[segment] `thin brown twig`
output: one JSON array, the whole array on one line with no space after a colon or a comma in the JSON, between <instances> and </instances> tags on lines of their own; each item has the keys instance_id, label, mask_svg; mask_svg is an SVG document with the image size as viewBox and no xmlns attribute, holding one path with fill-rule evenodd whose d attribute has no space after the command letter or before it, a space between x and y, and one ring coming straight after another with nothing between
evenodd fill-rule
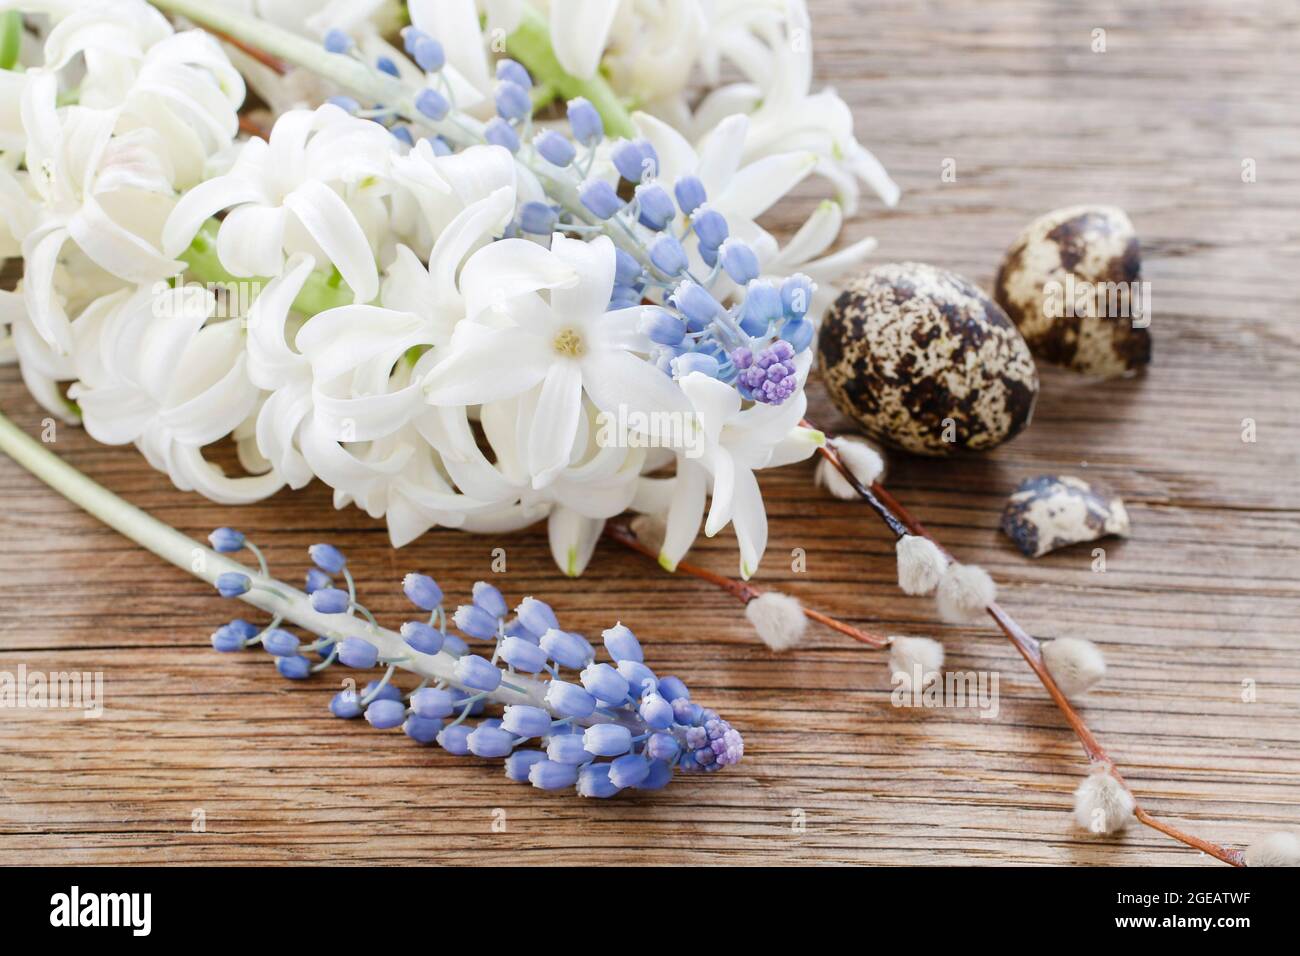
<instances>
[{"instance_id":1,"label":"thin brown twig","mask_svg":"<svg viewBox=\"0 0 1300 956\"><path fill-rule=\"evenodd\" d=\"M679 562L675 570L705 581L730 594L745 605L764 592L749 583L731 578L687 562ZM877 648L884 648L892 643L889 638L864 631L819 611L805 607L800 607L806 617L859 642ZM604 535L623 546L657 563L658 555L638 539L628 527L610 520L605 523Z\"/></svg>"},{"instance_id":2,"label":"thin brown twig","mask_svg":"<svg viewBox=\"0 0 1300 956\"><path fill-rule=\"evenodd\" d=\"M211 27L198 23L199 27L212 35L219 40L232 46L256 61L281 75L287 73L289 68L283 61L243 41Z\"/></svg>"},{"instance_id":3,"label":"thin brown twig","mask_svg":"<svg viewBox=\"0 0 1300 956\"><path fill-rule=\"evenodd\" d=\"M1134 799L1134 817L1141 823L1193 848L1234 866L1245 866L1242 851L1216 844L1184 832L1150 815L1140 804L1136 795L1124 779L1113 760L1052 677L1043 660L1040 642L1026 631L998 603L992 602L987 609L990 616L1027 662L1071 727L1090 761L1104 765L1110 774ZM909 533L926 537L951 559L952 555L878 482L866 487L855 477L828 443L818 451L845 479L890 529L898 536Z\"/></svg>"}]
</instances>

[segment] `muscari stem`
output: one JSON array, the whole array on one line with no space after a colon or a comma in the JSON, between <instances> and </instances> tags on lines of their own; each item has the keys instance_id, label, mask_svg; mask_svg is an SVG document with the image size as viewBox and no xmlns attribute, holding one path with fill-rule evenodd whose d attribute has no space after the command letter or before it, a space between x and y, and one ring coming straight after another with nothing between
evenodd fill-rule
<instances>
[{"instance_id":1,"label":"muscari stem","mask_svg":"<svg viewBox=\"0 0 1300 956\"><path fill-rule=\"evenodd\" d=\"M1121 775L1116 764L1052 677L1042 658L1041 643L1021 627L1002 606L994 602L987 609L990 616L1027 662L1071 727L1090 761L1106 766L1110 774L1134 799L1134 816L1139 822L1193 848L1234 866L1245 866L1244 855L1240 850L1225 847L1186 833L1152 816L1141 806L1137 796ZM841 474L895 535L914 534L928 538L953 561L953 557L879 482L865 488L835 453L829 441L818 452Z\"/></svg>"},{"instance_id":2,"label":"muscari stem","mask_svg":"<svg viewBox=\"0 0 1300 956\"><path fill-rule=\"evenodd\" d=\"M744 604L762 595L763 591L747 582L734 579L686 562L678 562L676 570L709 583L728 593ZM806 607L802 607L803 614L808 618L864 644L878 648L888 647L892 642L889 638L863 631L826 614ZM628 527L610 520L605 523L604 533L609 539L657 563L659 558L654 551L642 543Z\"/></svg>"},{"instance_id":3,"label":"muscari stem","mask_svg":"<svg viewBox=\"0 0 1300 956\"><path fill-rule=\"evenodd\" d=\"M261 574L205 546L122 499L66 463L22 431L4 415L0 413L0 451L76 505L137 544L212 586L221 573L238 572L247 575L255 584L241 599L268 613L280 616L311 633L340 640L354 635L377 646L381 659L402 659L400 667L430 681L440 681L474 694L479 692L460 683L454 675L455 657L444 651L432 656L413 650L396 631L373 627L362 619L340 614L321 614L312 608L309 597L298 589ZM547 685L521 674L510 674L511 686L503 685L487 696L500 704L527 704L551 711L545 701ZM640 733L641 724L630 714L616 713L613 719ZM597 721L587 718L574 722L586 726Z\"/></svg>"}]
</instances>

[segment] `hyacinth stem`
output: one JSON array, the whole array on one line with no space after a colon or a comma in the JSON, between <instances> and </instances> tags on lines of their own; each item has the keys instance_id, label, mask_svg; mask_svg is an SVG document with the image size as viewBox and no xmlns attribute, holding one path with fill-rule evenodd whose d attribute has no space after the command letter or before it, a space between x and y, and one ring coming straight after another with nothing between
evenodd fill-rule
<instances>
[{"instance_id":1,"label":"hyacinth stem","mask_svg":"<svg viewBox=\"0 0 1300 956\"><path fill-rule=\"evenodd\" d=\"M698 578L728 593L743 604L747 604L765 592L747 582L728 577L687 562L678 562L676 571ZM864 631L821 612L802 606L803 614L808 618L864 644L877 648L887 647L891 642L889 638ZM635 534L627 527L611 520L606 522L603 534L610 539L658 564L658 556L654 551L638 540Z\"/></svg>"},{"instance_id":2,"label":"hyacinth stem","mask_svg":"<svg viewBox=\"0 0 1300 956\"><path fill-rule=\"evenodd\" d=\"M1027 662L1071 727L1090 761L1105 766L1111 775L1134 799L1134 817L1141 823L1193 848L1234 866L1245 866L1242 851L1215 844L1187 833L1150 815L1141 805L1136 795L1121 775L1115 763L1053 678L1042 657L1041 643L1021 627L1004 608L994 602L987 607L989 615ZM953 561L952 555L878 482L866 488L850 471L828 441L818 451L834 467L895 535L913 534L926 537Z\"/></svg>"},{"instance_id":3,"label":"hyacinth stem","mask_svg":"<svg viewBox=\"0 0 1300 956\"><path fill-rule=\"evenodd\" d=\"M122 499L66 463L0 414L0 450L71 502L142 547L212 586L223 572L236 572L249 576L254 586L240 598L267 613L280 616L311 633L336 638L359 637L376 646L380 657L429 681L440 681L473 694L479 692L460 683L454 673L457 658L444 650L433 656L413 650L398 633L344 614L323 614L312 609L309 597L297 588L274 579L214 551ZM545 700L547 684L517 673L487 697L500 704L524 704L550 710ZM639 732L641 727L632 715L617 713L603 716ZM583 718L574 722L583 726L596 722L595 718Z\"/></svg>"},{"instance_id":4,"label":"hyacinth stem","mask_svg":"<svg viewBox=\"0 0 1300 956\"><path fill-rule=\"evenodd\" d=\"M150 0L157 8L187 19L224 40L235 41L241 50L266 62L280 65L275 61L296 65L331 81L364 102L385 104L385 109L420 129L431 129L459 148L484 143L484 123L461 112L456 112L437 122L420 113L415 104L415 92L406 84L347 55L330 53L321 45L261 19L206 0ZM652 269L646 250L609 222L598 219L581 203L576 185L555 174L546 164L525 162L522 149L515 159L541 181L549 197L584 224L598 229L648 269ZM566 86L573 96L584 95L599 109L617 104L617 98L599 75L585 82L564 74ZM542 20L541 26L525 17L526 37L520 41L539 56L543 40L552 60L555 56ZM621 107L605 121L611 132L632 133L632 122ZM541 81L554 84L555 78L543 75Z\"/></svg>"}]
</instances>

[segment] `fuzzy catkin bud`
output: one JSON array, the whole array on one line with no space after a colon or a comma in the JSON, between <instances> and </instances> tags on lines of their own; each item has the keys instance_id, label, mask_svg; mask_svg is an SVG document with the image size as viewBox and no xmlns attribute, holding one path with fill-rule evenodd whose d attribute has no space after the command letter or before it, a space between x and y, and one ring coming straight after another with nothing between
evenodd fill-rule
<instances>
[{"instance_id":1,"label":"fuzzy catkin bud","mask_svg":"<svg viewBox=\"0 0 1300 956\"><path fill-rule=\"evenodd\" d=\"M949 563L941 549L927 538L917 535L903 535L896 543L899 587L906 593L912 595L923 595L932 592L939 583Z\"/></svg>"},{"instance_id":2,"label":"fuzzy catkin bud","mask_svg":"<svg viewBox=\"0 0 1300 956\"><path fill-rule=\"evenodd\" d=\"M1076 790L1074 796L1074 815L1079 826L1097 834L1113 834L1125 828L1132 819L1135 806L1134 798L1112 774L1106 765L1095 764L1087 777Z\"/></svg>"},{"instance_id":3,"label":"fuzzy catkin bud","mask_svg":"<svg viewBox=\"0 0 1300 956\"><path fill-rule=\"evenodd\" d=\"M996 587L990 576L979 566L953 563L944 573L938 584L936 602L941 617L947 622L957 624L977 622L996 598Z\"/></svg>"},{"instance_id":4,"label":"fuzzy catkin bud","mask_svg":"<svg viewBox=\"0 0 1300 956\"><path fill-rule=\"evenodd\" d=\"M1104 677L1106 668L1104 656L1094 643L1080 638L1067 637L1045 642L1042 647L1043 660L1054 681L1067 697L1074 697L1087 691Z\"/></svg>"},{"instance_id":5,"label":"fuzzy catkin bud","mask_svg":"<svg viewBox=\"0 0 1300 956\"><path fill-rule=\"evenodd\" d=\"M800 642L806 630L807 619L797 598L778 592L769 591L750 601L745 607L745 615L764 643L771 649L778 652L790 649Z\"/></svg>"},{"instance_id":6,"label":"fuzzy catkin bud","mask_svg":"<svg viewBox=\"0 0 1300 956\"><path fill-rule=\"evenodd\" d=\"M889 661L892 676L896 682L909 691L914 689L916 677L920 675L921 686L926 686L938 677L944 658L944 652L942 644L930 638L895 637L892 642Z\"/></svg>"},{"instance_id":7,"label":"fuzzy catkin bud","mask_svg":"<svg viewBox=\"0 0 1300 956\"><path fill-rule=\"evenodd\" d=\"M1291 867L1300 866L1300 839L1293 833L1286 831L1278 831L1267 835L1262 839L1246 848L1244 855L1247 867L1273 867L1284 866Z\"/></svg>"},{"instance_id":8,"label":"fuzzy catkin bud","mask_svg":"<svg viewBox=\"0 0 1300 956\"><path fill-rule=\"evenodd\" d=\"M827 440L827 444L835 451L841 461L861 484L868 487L881 479L885 469L885 463L878 449L861 439L838 437ZM815 471L815 482L826 489L833 497L843 500L857 500L858 494L835 466L825 457L818 462Z\"/></svg>"}]
</instances>

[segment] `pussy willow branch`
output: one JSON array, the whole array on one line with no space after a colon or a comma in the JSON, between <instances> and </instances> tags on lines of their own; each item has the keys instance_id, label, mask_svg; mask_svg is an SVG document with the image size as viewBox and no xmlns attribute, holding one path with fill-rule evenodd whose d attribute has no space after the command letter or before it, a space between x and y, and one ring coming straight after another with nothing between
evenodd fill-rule
<instances>
[{"instance_id":1,"label":"pussy willow branch","mask_svg":"<svg viewBox=\"0 0 1300 956\"><path fill-rule=\"evenodd\" d=\"M679 562L675 570L707 582L730 594L743 604L747 604L765 592L747 582L734 579L686 562ZM808 618L864 644L878 648L888 647L892 642L889 638L864 631L814 609L802 607L803 614ZM604 533L609 539L657 563L658 559L656 553L637 539L634 533L625 526L611 520L606 522Z\"/></svg>"},{"instance_id":2,"label":"pussy willow branch","mask_svg":"<svg viewBox=\"0 0 1300 956\"><path fill-rule=\"evenodd\" d=\"M1002 606L994 602L987 609L990 616L1027 662L1075 733L1090 761L1104 764L1135 801L1134 815L1138 821L1178 841L1234 866L1244 866L1242 851L1221 846L1184 832L1152 816L1141 806L1137 796L1121 775L1115 763L1053 679L1042 658L1041 643L1021 627ZM818 451L841 475L896 536L908 533L927 537L952 560L952 555L878 482L866 488L851 472L827 442Z\"/></svg>"}]
</instances>

